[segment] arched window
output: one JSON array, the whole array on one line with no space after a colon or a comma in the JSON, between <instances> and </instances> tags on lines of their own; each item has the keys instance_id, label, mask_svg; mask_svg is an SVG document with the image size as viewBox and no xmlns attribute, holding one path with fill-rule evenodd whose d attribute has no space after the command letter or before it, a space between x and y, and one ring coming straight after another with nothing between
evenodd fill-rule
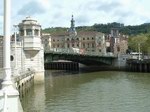
<instances>
[{"instance_id":1,"label":"arched window","mask_svg":"<svg viewBox=\"0 0 150 112\"><path fill-rule=\"evenodd\" d=\"M10 58L11 61L15 60L14 59L13 55L11 55Z\"/></svg>"}]
</instances>

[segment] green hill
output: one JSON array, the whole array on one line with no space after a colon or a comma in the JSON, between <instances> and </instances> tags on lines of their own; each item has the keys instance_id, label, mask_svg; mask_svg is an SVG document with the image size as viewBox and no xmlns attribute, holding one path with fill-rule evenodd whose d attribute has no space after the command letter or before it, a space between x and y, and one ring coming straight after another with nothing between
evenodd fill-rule
<instances>
[{"instance_id":1,"label":"green hill","mask_svg":"<svg viewBox=\"0 0 150 112\"><path fill-rule=\"evenodd\" d=\"M76 27L76 30L79 31L83 30L84 31L96 31L101 32L106 34L110 34L111 27L112 28L118 28L120 32L120 33L128 35L137 35L143 33L143 34L148 33L150 32L150 23L143 23L145 24L130 26L132 25L124 26L123 24L114 22L115 23L101 24L95 24L91 26L80 26ZM42 32L47 33L51 33L51 34L59 32L59 33L64 32L65 32L70 28L64 27L52 27L50 28L46 28L42 30Z\"/></svg>"}]
</instances>

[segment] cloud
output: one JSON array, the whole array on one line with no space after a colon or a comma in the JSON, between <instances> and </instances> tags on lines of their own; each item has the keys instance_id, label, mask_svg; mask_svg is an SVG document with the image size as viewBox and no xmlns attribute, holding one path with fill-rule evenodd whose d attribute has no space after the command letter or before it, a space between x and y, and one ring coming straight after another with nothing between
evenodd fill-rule
<instances>
[{"instance_id":1,"label":"cloud","mask_svg":"<svg viewBox=\"0 0 150 112\"><path fill-rule=\"evenodd\" d=\"M42 14L46 12L45 7L44 9L43 5L39 4L41 3L37 1L32 1L26 4L18 11L18 15L29 15Z\"/></svg>"},{"instance_id":2,"label":"cloud","mask_svg":"<svg viewBox=\"0 0 150 112\"><path fill-rule=\"evenodd\" d=\"M84 25L88 23L89 23L90 19L86 14L82 14L84 15L80 15L75 18L76 22L75 20L76 23L76 27L77 26L81 25L79 26Z\"/></svg>"},{"instance_id":3,"label":"cloud","mask_svg":"<svg viewBox=\"0 0 150 112\"><path fill-rule=\"evenodd\" d=\"M135 25L150 22L149 16L150 18L150 12L149 14L150 6L149 8L150 1L146 0L94 0L73 0L75 1L69 0L25 0L23 1L13 0L12 5L12 11L11 9L12 14L12 18L13 24L18 24L23 19L27 16L30 16L35 18L41 24L43 28L60 26L61 27L70 27L70 22L72 13L74 15L75 23L76 26L79 26L92 25L96 23L102 23L119 22L123 23L126 25ZM3 3L1 2L5 1L0 2L1 11L0 9L0 22L3 23Z\"/></svg>"},{"instance_id":4,"label":"cloud","mask_svg":"<svg viewBox=\"0 0 150 112\"><path fill-rule=\"evenodd\" d=\"M105 0L106 1L97 2L93 1L86 4L87 7L88 5L89 10L93 10L102 11L107 12L105 13L111 12L117 8L121 7L122 5L120 2L114 1L109 2Z\"/></svg>"}]
</instances>

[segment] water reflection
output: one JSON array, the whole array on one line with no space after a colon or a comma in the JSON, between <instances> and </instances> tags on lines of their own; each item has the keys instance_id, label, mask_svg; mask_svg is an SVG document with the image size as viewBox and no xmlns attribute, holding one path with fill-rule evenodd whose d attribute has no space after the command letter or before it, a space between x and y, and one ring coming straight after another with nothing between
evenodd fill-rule
<instances>
[{"instance_id":1,"label":"water reflection","mask_svg":"<svg viewBox=\"0 0 150 112\"><path fill-rule=\"evenodd\" d=\"M146 112L150 111L150 106L149 108L150 102L149 103L150 96L150 74L144 73L137 73L115 72L100 72L82 73L74 74L64 71L56 71L58 72L50 71L46 71L45 74L45 84L41 85L34 85L30 91L23 97L22 102L25 112L128 112L126 111L133 112Z\"/></svg>"}]
</instances>

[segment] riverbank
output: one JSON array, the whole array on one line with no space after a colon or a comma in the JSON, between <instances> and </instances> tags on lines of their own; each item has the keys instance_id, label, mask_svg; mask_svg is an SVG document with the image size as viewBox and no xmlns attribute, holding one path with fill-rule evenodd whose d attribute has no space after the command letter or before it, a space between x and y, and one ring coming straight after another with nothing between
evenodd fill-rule
<instances>
[{"instance_id":1,"label":"riverbank","mask_svg":"<svg viewBox=\"0 0 150 112\"><path fill-rule=\"evenodd\" d=\"M127 61L127 69L128 71L137 72L145 72L149 73L150 71L150 59L139 60L135 59L130 59L128 60Z\"/></svg>"}]
</instances>

